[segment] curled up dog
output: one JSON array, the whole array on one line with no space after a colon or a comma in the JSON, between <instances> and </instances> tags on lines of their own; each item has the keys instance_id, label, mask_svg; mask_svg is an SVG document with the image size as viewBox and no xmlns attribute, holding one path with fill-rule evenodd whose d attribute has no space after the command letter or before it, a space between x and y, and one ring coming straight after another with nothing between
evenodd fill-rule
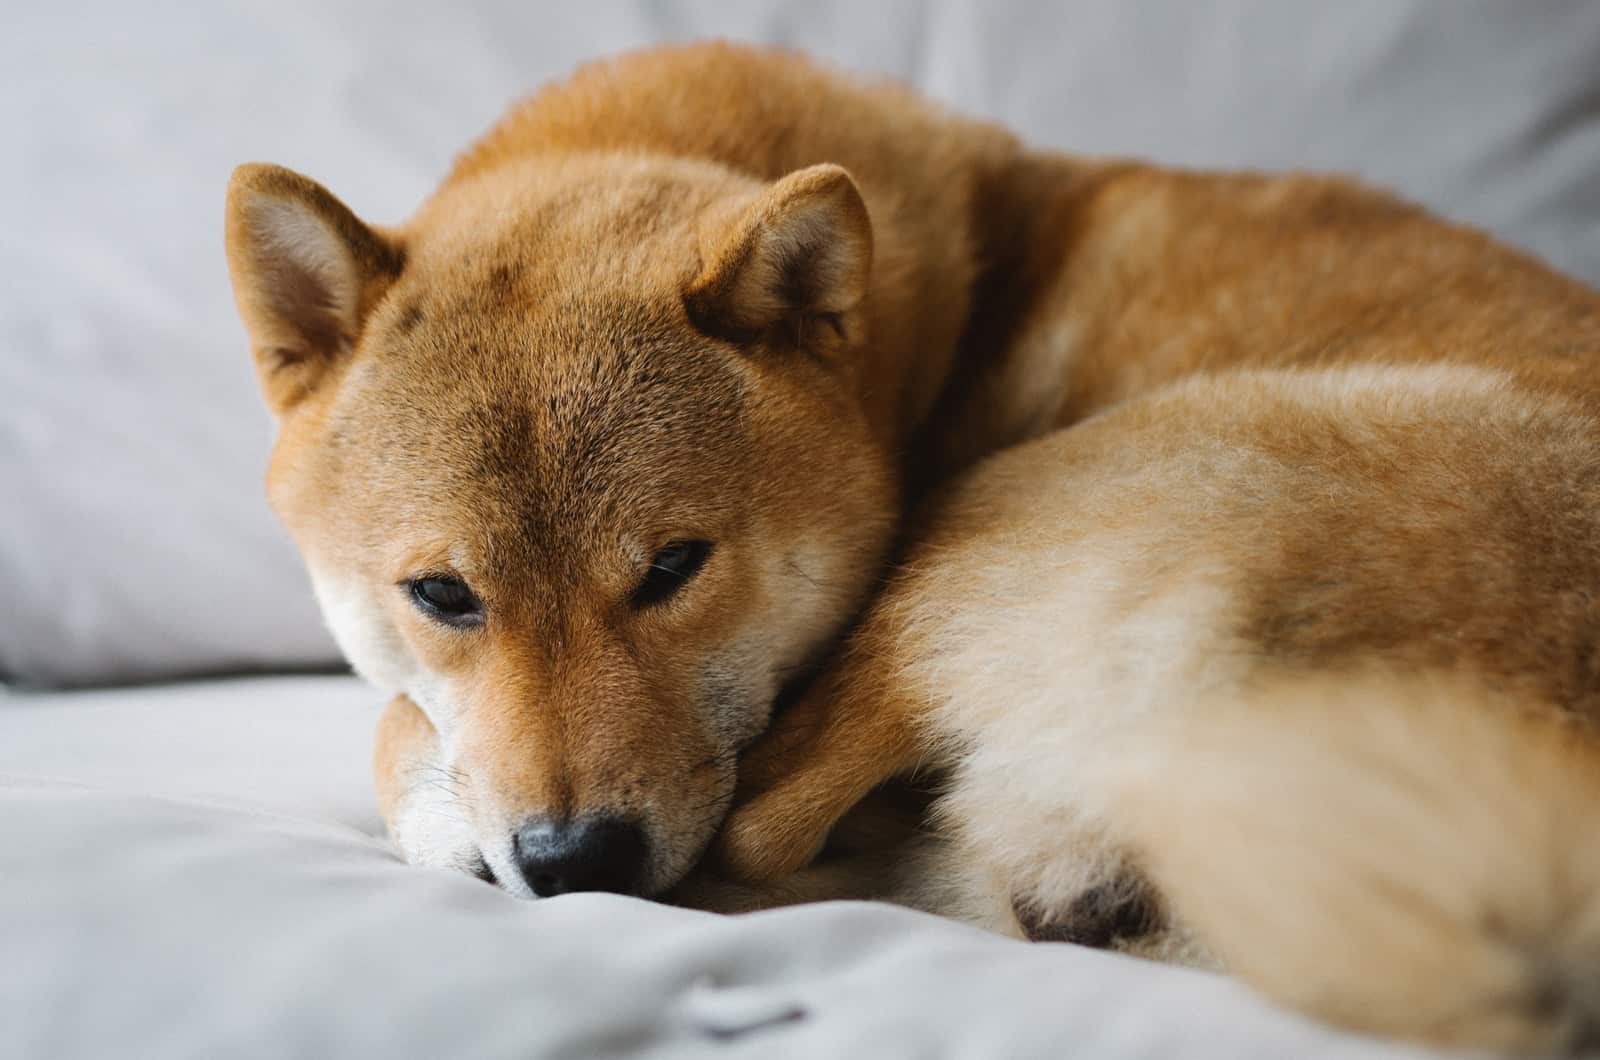
<instances>
[{"instance_id":1,"label":"curled up dog","mask_svg":"<svg viewBox=\"0 0 1600 1060\"><path fill-rule=\"evenodd\" d=\"M678 887L738 905L875 890L1008 931L1216 963L1300 1009L1357 1028L1440 1043L1551 1050L1584 1046L1600 1028L1600 873L1586 837L1596 792L1600 554L1600 296L1483 236L1341 179L1191 173L1033 152L999 129L950 116L896 88L860 84L785 54L703 44L596 63L511 111L403 226L369 226L313 181L273 166L241 166L228 193L228 259L265 393L281 424L268 492L303 552L328 620L356 669L394 696L380 732L376 771L387 818L408 859L476 872L525 897L594 888L657 896ZM930 768L946 773L939 834L887 882L807 866L839 821L888 778ZM712 860L744 888L690 874L710 844ZM822 665L794 706L773 718L783 690Z\"/></svg>"}]
</instances>

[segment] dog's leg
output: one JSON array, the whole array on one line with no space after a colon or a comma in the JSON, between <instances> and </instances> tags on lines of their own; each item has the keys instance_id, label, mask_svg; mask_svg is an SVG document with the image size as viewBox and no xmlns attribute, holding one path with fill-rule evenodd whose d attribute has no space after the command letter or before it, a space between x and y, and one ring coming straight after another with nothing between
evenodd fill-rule
<instances>
[{"instance_id":1,"label":"dog's leg","mask_svg":"<svg viewBox=\"0 0 1600 1060\"><path fill-rule=\"evenodd\" d=\"M437 733L423 712L404 694L391 699L378 725L373 767L379 806L390 836L408 863L451 868L489 879L489 871L479 851L470 822L471 799L467 777L441 760Z\"/></svg>"},{"instance_id":2,"label":"dog's leg","mask_svg":"<svg viewBox=\"0 0 1600 1060\"><path fill-rule=\"evenodd\" d=\"M663 898L672 903L724 913L744 912L802 903L835 900L878 900L981 923L990 921L971 914L965 880L948 837L928 826L927 815L932 793L918 786L893 782L872 792L837 823L817 861L788 876L762 883L734 880L718 873L714 864L704 863Z\"/></svg>"},{"instance_id":3,"label":"dog's leg","mask_svg":"<svg viewBox=\"0 0 1600 1060\"><path fill-rule=\"evenodd\" d=\"M437 735L424 713L404 694L392 698L378 722L372 767L380 811L387 827L394 833L399 809L416 784L416 768L434 757L437 751Z\"/></svg>"},{"instance_id":4,"label":"dog's leg","mask_svg":"<svg viewBox=\"0 0 1600 1060\"><path fill-rule=\"evenodd\" d=\"M879 784L924 764L916 705L886 663L891 654L881 650L888 622L870 617L840 661L820 678L740 762L741 803L730 814L715 843L714 855L720 867L741 881L769 882L796 872L815 858L837 822Z\"/></svg>"}]
</instances>

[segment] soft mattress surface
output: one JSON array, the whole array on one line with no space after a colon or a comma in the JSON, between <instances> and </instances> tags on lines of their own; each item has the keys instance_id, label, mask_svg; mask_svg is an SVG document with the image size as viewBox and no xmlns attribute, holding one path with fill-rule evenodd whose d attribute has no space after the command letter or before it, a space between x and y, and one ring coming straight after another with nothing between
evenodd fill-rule
<instances>
[{"instance_id":1,"label":"soft mattress surface","mask_svg":"<svg viewBox=\"0 0 1600 1060\"><path fill-rule=\"evenodd\" d=\"M368 744L380 697L352 678L265 678L87 693L11 694L0 700L0 1057L615 1057L628 1056L1381 1058L1418 1054L1332 1032L1273 1009L1227 979L1064 945L1026 945L890 906L840 902L730 918L601 894L522 902L464 875L406 867L381 838L367 775Z\"/></svg>"}]
</instances>

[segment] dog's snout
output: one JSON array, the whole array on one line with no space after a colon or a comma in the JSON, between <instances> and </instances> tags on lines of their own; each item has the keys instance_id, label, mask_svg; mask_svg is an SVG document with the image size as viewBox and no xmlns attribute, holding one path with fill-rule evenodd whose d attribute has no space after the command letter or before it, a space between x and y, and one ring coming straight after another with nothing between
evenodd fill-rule
<instances>
[{"instance_id":1,"label":"dog's snout","mask_svg":"<svg viewBox=\"0 0 1600 1060\"><path fill-rule=\"evenodd\" d=\"M644 866L647 842L639 825L611 816L564 821L547 818L530 819L513 837L513 853L524 880L537 896L544 897L575 891L606 891L629 894L638 886Z\"/></svg>"}]
</instances>

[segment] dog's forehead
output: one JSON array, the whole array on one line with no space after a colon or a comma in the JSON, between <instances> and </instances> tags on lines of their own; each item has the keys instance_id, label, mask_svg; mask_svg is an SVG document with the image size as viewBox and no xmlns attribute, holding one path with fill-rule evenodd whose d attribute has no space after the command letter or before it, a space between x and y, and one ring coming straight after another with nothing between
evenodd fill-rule
<instances>
[{"instance_id":1,"label":"dog's forehead","mask_svg":"<svg viewBox=\"0 0 1600 1060\"><path fill-rule=\"evenodd\" d=\"M504 187L498 197L475 193L461 211L437 204L410 233L404 272L374 307L333 407L327 432L346 496L378 520L397 521L420 539L476 539L486 551L543 543L570 552L575 544L656 521L695 523L695 507L731 506L749 462L738 460L748 394L759 376L743 354L696 331L683 306L682 291L701 264L691 233L697 185L643 174L598 189L586 179L546 181L535 194Z\"/></svg>"},{"instance_id":2,"label":"dog's forehead","mask_svg":"<svg viewBox=\"0 0 1600 1060\"><path fill-rule=\"evenodd\" d=\"M751 376L739 354L692 331L678 306L628 291L549 291L540 298L504 299L475 313L431 321L429 310L392 305L362 350L336 413L336 433L371 439L381 467L365 472L374 486L420 499L433 495L453 498L452 511L470 511L485 539L571 544L576 536L602 528L628 527L646 514L725 503L740 471L736 453Z\"/></svg>"},{"instance_id":3,"label":"dog's forehead","mask_svg":"<svg viewBox=\"0 0 1600 1060\"><path fill-rule=\"evenodd\" d=\"M730 356L652 317L646 308L625 303L581 304L569 301L531 328L526 341L495 355L470 357L466 369L453 379L441 428L445 436L469 440L474 449L473 478L490 482L521 482L533 476L551 506L567 500L589 503L588 492L616 492L619 472L681 470L682 463L713 460L719 442L737 429L746 386L744 377Z\"/></svg>"}]
</instances>

